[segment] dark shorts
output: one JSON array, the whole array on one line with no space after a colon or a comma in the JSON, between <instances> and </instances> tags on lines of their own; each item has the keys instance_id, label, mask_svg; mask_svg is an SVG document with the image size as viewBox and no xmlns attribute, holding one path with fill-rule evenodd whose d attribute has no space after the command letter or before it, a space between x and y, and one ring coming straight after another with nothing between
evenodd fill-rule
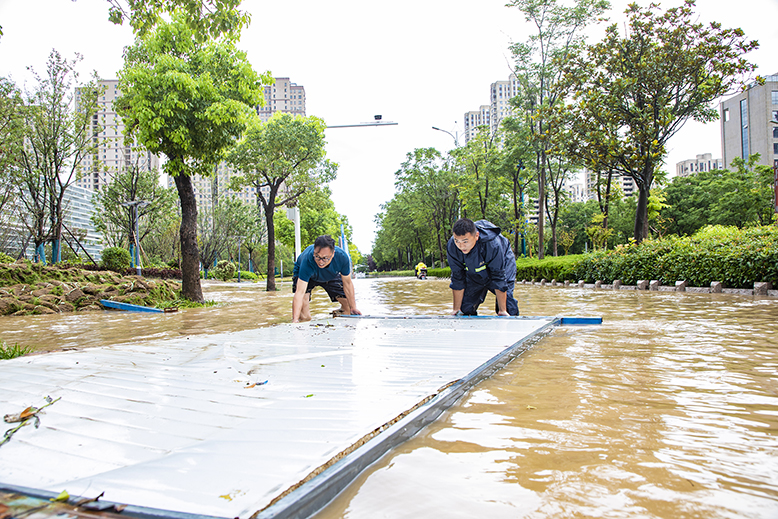
<instances>
[{"instance_id":1,"label":"dark shorts","mask_svg":"<svg viewBox=\"0 0 778 519\"><path fill-rule=\"evenodd\" d=\"M476 286L472 287L468 286L465 289L461 306L461 310L464 315L477 315L477 309L484 301L488 292L491 291L486 287ZM509 282L509 287L506 293L506 309L509 315L514 316L520 315L517 300L514 298L513 293L515 282ZM499 310L497 302L495 302L495 314Z\"/></svg>"},{"instance_id":2,"label":"dark shorts","mask_svg":"<svg viewBox=\"0 0 778 519\"><path fill-rule=\"evenodd\" d=\"M308 285L306 290L306 294L310 294L314 288L318 286L324 288L332 302L336 302L339 298L346 298L343 286L342 278L337 278L329 281L321 282L313 279L309 280ZM293 277L292 283L292 292L295 293L298 279L297 277Z\"/></svg>"}]
</instances>

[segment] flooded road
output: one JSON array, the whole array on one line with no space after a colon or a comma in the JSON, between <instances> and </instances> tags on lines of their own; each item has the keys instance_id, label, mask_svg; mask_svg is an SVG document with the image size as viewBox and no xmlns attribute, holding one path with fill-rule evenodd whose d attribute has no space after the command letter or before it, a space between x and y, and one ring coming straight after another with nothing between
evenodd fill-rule
<instances>
[{"instance_id":1,"label":"flooded road","mask_svg":"<svg viewBox=\"0 0 778 519\"><path fill-rule=\"evenodd\" d=\"M726 518L778 518L778 299L722 294L619 291L518 285L516 291L522 315L602 316L602 326L560 327L489 380L482 383L430 427L377 462L315 518L565 517ZM175 314L138 314L107 312L80 315L0 318L0 339L34 347L42 351L66 347L88 347L192 334L243 330L290 321L291 293L288 283L270 295L257 284L204 284L204 296L219 303L216 307L181 311ZM360 279L355 280L358 307L366 314L441 315L451 307L446 280ZM329 302L321 289L316 291L311 307L314 317L325 317L336 305ZM481 308L488 314L494 303L490 296Z\"/></svg>"}]
</instances>

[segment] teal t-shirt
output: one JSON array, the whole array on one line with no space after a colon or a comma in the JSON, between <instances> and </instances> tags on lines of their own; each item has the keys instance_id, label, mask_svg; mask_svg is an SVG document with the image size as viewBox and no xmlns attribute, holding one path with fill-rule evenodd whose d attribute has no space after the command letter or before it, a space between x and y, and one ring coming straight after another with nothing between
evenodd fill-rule
<instances>
[{"instance_id":1,"label":"teal t-shirt","mask_svg":"<svg viewBox=\"0 0 778 519\"><path fill-rule=\"evenodd\" d=\"M310 245L300 254L295 262L293 276L303 281L308 282L312 280L323 283L335 279L339 279L341 275L346 276L350 275L350 259L344 250L339 247L335 247L332 261L324 268L320 268L314 260L314 246Z\"/></svg>"}]
</instances>

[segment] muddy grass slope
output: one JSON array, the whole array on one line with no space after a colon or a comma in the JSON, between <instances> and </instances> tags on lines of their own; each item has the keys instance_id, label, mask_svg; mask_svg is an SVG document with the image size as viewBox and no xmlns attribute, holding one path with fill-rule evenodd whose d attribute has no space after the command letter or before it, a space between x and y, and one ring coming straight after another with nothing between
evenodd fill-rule
<instances>
[{"instance_id":1,"label":"muddy grass slope","mask_svg":"<svg viewBox=\"0 0 778 519\"><path fill-rule=\"evenodd\" d=\"M47 266L25 262L0 263L0 315L30 315L103 310L100 300L105 299L152 307L159 306L164 302L178 299L180 288L180 282L169 280L152 280L137 276L124 276L111 271L87 271L73 266Z\"/></svg>"}]
</instances>

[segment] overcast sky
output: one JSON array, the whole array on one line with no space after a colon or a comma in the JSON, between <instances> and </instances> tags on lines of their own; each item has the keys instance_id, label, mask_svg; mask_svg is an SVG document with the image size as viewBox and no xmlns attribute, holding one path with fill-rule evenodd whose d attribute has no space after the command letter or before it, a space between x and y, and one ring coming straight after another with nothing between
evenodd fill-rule
<instances>
[{"instance_id":1,"label":"overcast sky","mask_svg":"<svg viewBox=\"0 0 778 519\"><path fill-rule=\"evenodd\" d=\"M347 216L354 230L353 240L363 253L369 253L375 233L374 217L394 193L394 174L413 148L434 147L444 152L454 147L454 138L430 127L436 126L460 136L463 131L463 114L489 102L489 86L494 81L507 80L512 68L509 43L526 40L531 30L517 9L505 7L506 0L395 0L387 3L362 0L299 0L288 2L244 0L243 8L252 14L252 23L243 33L239 47L246 50L254 68L305 86L308 114L322 117L330 126L370 121L377 113L398 126L327 129L328 157L340 164L338 179L331 184L336 209ZM0 0L0 21L4 34L0 41L0 74L22 83L29 78L26 67L32 66L40 73L45 72L45 61L53 47L69 59L77 52L85 56L79 68L84 80L94 69L101 78L115 78L122 65L122 48L133 41L129 27L118 27L107 21L107 0ZM702 22L719 21L726 27L741 27L749 38L760 41L760 49L748 55L762 75L778 73L778 0L698 0L697 11ZM674 172L676 162L707 152L721 158L718 122L705 125L690 123L670 142L666 171ZM628 0L612 0L611 21L621 20ZM662 7L680 6L681 0L661 1ZM603 28L591 32L598 40ZM649 0L637 0L645 6Z\"/></svg>"}]
</instances>

